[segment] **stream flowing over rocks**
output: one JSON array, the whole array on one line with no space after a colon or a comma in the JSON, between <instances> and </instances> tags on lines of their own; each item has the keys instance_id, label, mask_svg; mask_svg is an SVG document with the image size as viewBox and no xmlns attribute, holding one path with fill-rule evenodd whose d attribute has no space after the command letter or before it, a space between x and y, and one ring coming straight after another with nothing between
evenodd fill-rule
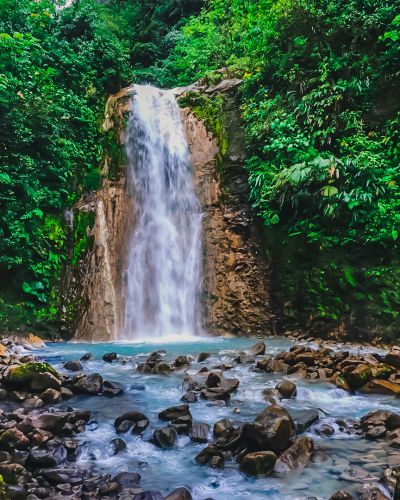
<instances>
[{"instance_id":1,"label":"stream flowing over rocks","mask_svg":"<svg viewBox=\"0 0 400 500\"><path fill-rule=\"evenodd\" d=\"M49 344L3 339L0 345L0 473L4 481L0 486L0 498L45 499L167 499L171 500L244 498L261 499L343 499L360 498L364 500L399 498L400 478L400 349L385 351L364 346L344 345L273 337L262 340L231 338L204 338L191 342L166 344Z\"/></svg>"}]
</instances>

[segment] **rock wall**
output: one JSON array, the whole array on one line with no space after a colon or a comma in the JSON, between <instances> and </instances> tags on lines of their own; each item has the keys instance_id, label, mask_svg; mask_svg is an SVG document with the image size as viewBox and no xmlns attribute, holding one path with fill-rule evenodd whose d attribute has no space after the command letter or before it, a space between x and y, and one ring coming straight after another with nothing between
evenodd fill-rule
<instances>
[{"instance_id":1,"label":"rock wall","mask_svg":"<svg viewBox=\"0 0 400 500\"><path fill-rule=\"evenodd\" d=\"M204 211L203 228L203 247L204 251L203 274L204 289L203 302L204 308L203 317L204 329L211 333L248 335L272 333L273 329L268 287L268 270L260 248L256 227L247 202L247 184L246 173L243 167L244 151L238 108L234 96L229 96L229 85L221 91L228 92L224 102L226 148L221 156L221 145L189 107L182 110L182 118L188 140L194 172L196 187ZM103 184L100 190L83 196L74 208L75 212L94 214L94 225L86 230L93 244L74 266L70 265L66 274L65 285L65 310L73 309L72 318L78 318L70 323L76 341L111 341L117 338L123 314L122 281L126 251L125 245L134 226L134 201L129 197L125 188L125 159L123 153L125 121L130 110L132 89L128 88L111 97L107 104L104 131L109 137L108 150L103 162L102 170Z\"/></svg>"},{"instance_id":2,"label":"rock wall","mask_svg":"<svg viewBox=\"0 0 400 500\"><path fill-rule=\"evenodd\" d=\"M268 286L268 271L266 260L262 254L257 227L248 204L248 188L246 173L244 168L245 150L240 121L239 108L233 96L229 95L224 100L223 114L226 127L224 134L227 147L222 156L217 139L207 130L203 121L196 117L190 108L182 109L182 115L194 168L196 187L204 211L203 226L203 244L204 324L206 331L221 334L256 335L267 335L273 333L273 317L271 311Z\"/></svg>"}]
</instances>

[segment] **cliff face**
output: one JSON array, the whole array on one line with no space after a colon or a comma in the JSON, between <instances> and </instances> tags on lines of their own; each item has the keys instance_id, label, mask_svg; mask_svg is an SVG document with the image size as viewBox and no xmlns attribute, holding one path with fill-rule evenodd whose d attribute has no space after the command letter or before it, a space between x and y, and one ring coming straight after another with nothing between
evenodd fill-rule
<instances>
[{"instance_id":1,"label":"cliff face","mask_svg":"<svg viewBox=\"0 0 400 500\"><path fill-rule=\"evenodd\" d=\"M205 330L211 333L228 333L249 335L272 333L272 317L269 304L268 281L268 271L259 246L254 223L247 202L247 184L243 161L244 148L240 125L238 107L229 93L224 101L224 136L223 155L221 141L210 132L203 121L197 117L190 107L185 107L181 112L190 150L197 190L204 214L203 221L203 307L203 321ZM123 155L125 120L130 110L132 89L123 90L108 100L103 128L109 136L109 151L104 160L102 170L103 184L101 189L81 199L74 208L77 214L92 213L94 221L87 234L92 244L67 274L65 292L66 308L74 306L78 319L73 325L74 339L82 341L111 341L117 338L123 312L122 279L127 252L125 246L134 227L134 200L129 197L125 188L125 160Z\"/></svg>"}]
</instances>

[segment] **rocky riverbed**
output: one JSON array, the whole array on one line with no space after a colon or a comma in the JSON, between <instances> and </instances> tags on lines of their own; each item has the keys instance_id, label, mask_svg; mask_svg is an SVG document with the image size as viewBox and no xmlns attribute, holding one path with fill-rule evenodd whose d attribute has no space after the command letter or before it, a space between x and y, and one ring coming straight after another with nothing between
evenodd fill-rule
<instances>
[{"instance_id":1,"label":"rocky riverbed","mask_svg":"<svg viewBox=\"0 0 400 500\"><path fill-rule=\"evenodd\" d=\"M37 338L31 337L27 341L3 338L0 343L0 476L0 498L64 498L167 499L172 500L242 498L348 499L361 498L365 500L399 498L400 451L400 350L395 347L385 350L368 347L271 338L256 341L249 339L206 339L164 346L143 344L50 344L46 346Z\"/></svg>"}]
</instances>

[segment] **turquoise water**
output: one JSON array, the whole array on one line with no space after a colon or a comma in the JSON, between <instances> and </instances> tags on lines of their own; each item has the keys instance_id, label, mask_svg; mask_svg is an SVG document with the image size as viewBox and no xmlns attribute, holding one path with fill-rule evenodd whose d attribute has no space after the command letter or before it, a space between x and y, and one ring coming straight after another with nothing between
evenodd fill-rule
<instances>
[{"instance_id":1,"label":"turquoise water","mask_svg":"<svg viewBox=\"0 0 400 500\"><path fill-rule=\"evenodd\" d=\"M84 372L99 372L105 379L119 382L124 386L125 394L114 398L77 396L67 401L70 407L92 410L93 421L79 438L81 443L80 466L88 468L92 467L113 474L122 471L138 471L142 476L141 485L146 488L157 489L165 494L179 486L188 486L195 500L211 497L216 500L229 499L299 499L312 496L325 500L341 487L354 492L360 489L360 484L341 480L339 476L348 466L379 476L385 464L397 463L398 453L385 448L385 442L371 442L339 431L335 418L357 418L374 409L385 409L400 412L400 400L386 397L351 395L329 383L299 379L295 377L254 372L251 365L237 365L226 373L226 377L238 377L242 383L228 404L217 407L202 399L190 406L194 420L211 424L226 416L236 423L251 420L267 405L262 396L263 389L273 387L284 378L293 380L298 386L297 398L280 403L294 413L300 409L315 408L320 410L320 423L329 423L337 429L331 438L320 438L312 428L308 434L314 439L317 450L313 461L305 470L284 475L277 474L261 479L250 479L243 476L234 462L227 462L224 470L215 470L195 464L194 457L206 445L192 443L187 436L180 436L177 447L172 450L161 450L148 442L154 428L166 425L157 419L158 412L170 406L181 404L180 399L184 392L181 387L185 374L195 375L202 366L210 367L233 360L238 350L248 349L257 339L238 338L212 339L203 338L192 342L119 344L83 344L63 343L51 344L38 354L61 371L64 361L78 359L87 352L91 352L95 359L84 364ZM213 355L202 363L193 362L187 371L175 373L169 376L137 374L135 370L137 363L144 361L151 352L161 349L166 351L165 360L172 361L178 354L195 355L205 350ZM116 435L113 425L114 418L133 408L147 414L151 424L143 436L120 435L128 444L127 450L114 457L110 452L110 442ZM265 339L268 355L290 348L291 340L275 337ZM102 361L103 353L116 351L124 362L106 363Z\"/></svg>"}]
</instances>

